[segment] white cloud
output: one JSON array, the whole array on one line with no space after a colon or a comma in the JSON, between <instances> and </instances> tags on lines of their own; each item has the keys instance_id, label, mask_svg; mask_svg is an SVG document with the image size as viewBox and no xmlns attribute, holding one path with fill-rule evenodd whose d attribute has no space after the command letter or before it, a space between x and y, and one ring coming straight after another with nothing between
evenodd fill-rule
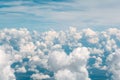
<instances>
[{"instance_id":1,"label":"white cloud","mask_svg":"<svg viewBox=\"0 0 120 80\"><path fill-rule=\"evenodd\" d=\"M15 77L14 72L10 67L10 63L9 65L10 61L9 58L10 56L9 55L4 53L4 51L0 50L0 71L1 69L0 78L2 80L15 80Z\"/></svg>"},{"instance_id":2,"label":"white cloud","mask_svg":"<svg viewBox=\"0 0 120 80\"><path fill-rule=\"evenodd\" d=\"M71 78L73 80L77 80L75 79L79 80L80 79L85 80L89 80L88 75L88 73L86 68L87 62L88 57L89 59L89 52L87 48L83 47L84 48L78 48L72 51L74 52L70 53L70 55L68 55L65 53L61 51L62 52L58 52L56 51L48 54L50 54L49 56L48 63L50 67L51 69L52 67L52 70L56 72L55 77L56 75L56 79L61 80L61 79L66 80L64 79L69 80ZM60 72L64 72L66 73L61 73L60 75ZM70 75L67 74L71 73L70 74ZM84 74L84 78L83 76Z\"/></svg>"},{"instance_id":3,"label":"white cloud","mask_svg":"<svg viewBox=\"0 0 120 80\"><path fill-rule=\"evenodd\" d=\"M20 67L22 68L18 68L16 71L16 72L20 72L25 73L27 72L25 68L26 67Z\"/></svg>"},{"instance_id":4,"label":"white cloud","mask_svg":"<svg viewBox=\"0 0 120 80\"><path fill-rule=\"evenodd\" d=\"M110 69L108 69L110 73L114 74L111 76L112 80L119 80L120 78L120 73L119 75L120 69L120 49L117 49L116 52L113 53L109 55L108 59L107 57L108 63L108 68Z\"/></svg>"},{"instance_id":5,"label":"white cloud","mask_svg":"<svg viewBox=\"0 0 120 80\"><path fill-rule=\"evenodd\" d=\"M87 61L89 57L90 52L88 50L86 47L81 47L83 48L78 48L74 49L72 53L71 52L70 57L71 61L70 59L71 64L68 66L70 70L74 73L74 71L76 75L76 79L79 80L79 79L86 80L90 80L90 79L88 75L87 66ZM84 74L84 78L83 76Z\"/></svg>"},{"instance_id":6,"label":"white cloud","mask_svg":"<svg viewBox=\"0 0 120 80\"><path fill-rule=\"evenodd\" d=\"M76 80L76 75L74 73L69 70L65 69L66 70L59 70L55 75L55 79L58 80Z\"/></svg>"},{"instance_id":7,"label":"white cloud","mask_svg":"<svg viewBox=\"0 0 120 80\"><path fill-rule=\"evenodd\" d=\"M62 51L54 51L50 53L49 52L48 64L53 71L55 71L67 66L70 64L69 57L70 56L66 56L68 55L64 52Z\"/></svg>"},{"instance_id":8,"label":"white cloud","mask_svg":"<svg viewBox=\"0 0 120 80\"><path fill-rule=\"evenodd\" d=\"M48 79L49 77L49 75L47 75L36 73L38 74L34 74L30 77L34 80L39 80Z\"/></svg>"},{"instance_id":9,"label":"white cloud","mask_svg":"<svg viewBox=\"0 0 120 80\"><path fill-rule=\"evenodd\" d=\"M20 46L20 52L34 52L35 48L36 48L33 43L34 42L29 42Z\"/></svg>"},{"instance_id":10,"label":"white cloud","mask_svg":"<svg viewBox=\"0 0 120 80\"><path fill-rule=\"evenodd\" d=\"M90 70L96 68L99 70L102 70L111 72L114 80L119 80L119 77L117 77L119 72L119 52L118 48L120 47L119 44L119 38L120 30L118 29L112 28L102 32L97 32L90 29L85 29L80 31L75 28L76 27L71 27L69 30L63 31L58 32L53 30L43 33L34 33L34 34L26 29L6 29L0 30L0 68L4 74L0 73L0 79L4 80L9 80L9 78L14 79L15 79L14 71L15 72L24 72L31 71L36 72L33 74L29 76L34 79L44 79L48 78L50 79L65 80L70 80L68 79L75 80L90 80L89 76L91 75L88 70ZM39 68L45 69L47 71L44 75L44 72L40 71ZM89 61L91 58L95 60L89 64L90 62ZM51 72L55 75L51 76L50 76L49 72ZM26 66L29 66L27 70ZM114 53L112 52L117 51ZM8 73L5 72L9 71L8 72ZM68 51L69 53L66 52ZM9 75L4 75L7 74Z\"/></svg>"}]
</instances>

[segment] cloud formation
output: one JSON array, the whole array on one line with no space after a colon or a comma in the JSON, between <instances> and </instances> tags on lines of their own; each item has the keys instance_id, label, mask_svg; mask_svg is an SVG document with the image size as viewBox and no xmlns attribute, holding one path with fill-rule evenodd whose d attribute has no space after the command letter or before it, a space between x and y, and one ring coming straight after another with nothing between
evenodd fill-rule
<instances>
[{"instance_id":1,"label":"cloud formation","mask_svg":"<svg viewBox=\"0 0 120 80\"><path fill-rule=\"evenodd\" d=\"M100 32L94 31L90 29L79 30L73 27L72 27L68 29L70 30L56 32L58 31L53 30L41 33L34 31L33 32L28 30L24 28L18 29L6 29L0 30L0 70L2 70L2 72L0 75L0 79L3 80L17 80L20 78L22 80L25 78L29 80L29 79L38 80L45 80L43 79L50 80L87 80L98 79L107 80L105 79L111 80L109 79L115 80L119 80L119 66L119 58L120 38L120 30L116 28L111 28L105 31Z\"/></svg>"},{"instance_id":2,"label":"cloud formation","mask_svg":"<svg viewBox=\"0 0 120 80\"><path fill-rule=\"evenodd\" d=\"M36 29L36 30L42 26L43 26L42 29L46 29L45 27L49 28L54 27L54 29L61 29L61 26L63 26L62 29L63 29L68 26L78 26L76 27L82 26L79 28L90 27L96 30L96 26L100 28L103 26L103 30L105 27L105 25L108 29L110 26L114 27L118 27L120 19L118 18L120 15L120 9L119 11L120 5L119 6L120 2L119 0L105 0L107 1L101 0L102 1L96 0L90 0L92 1L86 0L87 1L79 0L80 1L76 0L39 0L41 1L35 0L1 0L0 3L0 16L1 18L0 23L1 23L0 27L9 27L9 26L13 27L17 26L18 27L22 27L20 26L26 27L30 29Z\"/></svg>"}]
</instances>

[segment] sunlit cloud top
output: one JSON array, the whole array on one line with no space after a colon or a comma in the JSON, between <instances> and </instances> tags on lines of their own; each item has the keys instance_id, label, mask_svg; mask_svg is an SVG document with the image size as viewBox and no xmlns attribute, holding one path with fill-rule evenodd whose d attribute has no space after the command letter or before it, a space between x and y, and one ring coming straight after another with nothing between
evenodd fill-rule
<instances>
[{"instance_id":1,"label":"sunlit cloud top","mask_svg":"<svg viewBox=\"0 0 120 80\"><path fill-rule=\"evenodd\" d=\"M39 29L46 30L47 28L62 29L71 26L75 26L81 28L87 27L96 28L103 26L105 28L114 27L118 27L120 24L120 4L119 6L120 2L119 0L0 0L0 26L1 28L6 27L26 27L32 29Z\"/></svg>"}]
</instances>

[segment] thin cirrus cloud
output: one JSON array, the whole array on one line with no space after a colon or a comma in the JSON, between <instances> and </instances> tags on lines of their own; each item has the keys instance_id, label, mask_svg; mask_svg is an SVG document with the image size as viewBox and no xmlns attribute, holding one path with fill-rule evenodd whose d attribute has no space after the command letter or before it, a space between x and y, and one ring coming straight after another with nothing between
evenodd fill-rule
<instances>
[{"instance_id":1,"label":"thin cirrus cloud","mask_svg":"<svg viewBox=\"0 0 120 80\"><path fill-rule=\"evenodd\" d=\"M0 18L1 16L0 26L8 27L9 26L18 26L19 24L19 27L22 26L29 28L33 27L32 26L40 28L42 28L41 26L45 27L46 26L47 28L51 27L56 29L56 25L58 29L61 26L63 26L63 28L67 26L75 26L83 28L89 26L87 27L95 28L92 26L105 26L109 27L110 25L115 27L119 25L119 18L118 18L120 15L119 5L120 1L116 0L105 0L107 1L101 0L102 1L95 0L89 1L79 0L81 1L73 0L69 0L71 1L65 0L29 0L23 1L25 0L17 0L19 1L13 0L1 0L0 3L1 3L0 8Z\"/></svg>"}]
</instances>

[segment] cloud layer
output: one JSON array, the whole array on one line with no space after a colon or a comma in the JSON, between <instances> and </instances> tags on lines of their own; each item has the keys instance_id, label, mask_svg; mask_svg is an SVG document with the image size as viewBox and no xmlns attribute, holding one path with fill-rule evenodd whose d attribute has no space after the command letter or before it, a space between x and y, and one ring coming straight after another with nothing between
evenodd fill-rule
<instances>
[{"instance_id":1,"label":"cloud layer","mask_svg":"<svg viewBox=\"0 0 120 80\"><path fill-rule=\"evenodd\" d=\"M62 28L63 29L68 26L77 26L77 27L82 29L86 27L91 27L92 29L101 28L102 26L102 29L111 27L115 27L119 28L120 19L118 18L120 15L120 9L119 11L120 5L119 6L120 2L119 0L90 0L92 1L86 0L64 0L24 0L0 0L0 27L22 27L26 27L30 29L38 29L40 30L42 28L42 30L47 30L51 28L57 29L58 30ZM41 27L42 25L43 27Z\"/></svg>"},{"instance_id":2,"label":"cloud layer","mask_svg":"<svg viewBox=\"0 0 120 80\"><path fill-rule=\"evenodd\" d=\"M120 79L119 75L120 67L119 62L120 56L119 58L120 48L120 30L116 28L111 28L105 31L100 32L94 31L90 29L78 30L74 27L70 27L69 30L63 31L59 31L59 32L52 30L46 32L40 33L36 31L32 31L32 32L24 28L18 29L6 29L0 30L0 69L3 73L0 73L0 79L3 80L25 80L23 79L32 80L30 79L37 80L93 80L97 79L106 80L106 79L111 80L118 80Z\"/></svg>"}]
</instances>

